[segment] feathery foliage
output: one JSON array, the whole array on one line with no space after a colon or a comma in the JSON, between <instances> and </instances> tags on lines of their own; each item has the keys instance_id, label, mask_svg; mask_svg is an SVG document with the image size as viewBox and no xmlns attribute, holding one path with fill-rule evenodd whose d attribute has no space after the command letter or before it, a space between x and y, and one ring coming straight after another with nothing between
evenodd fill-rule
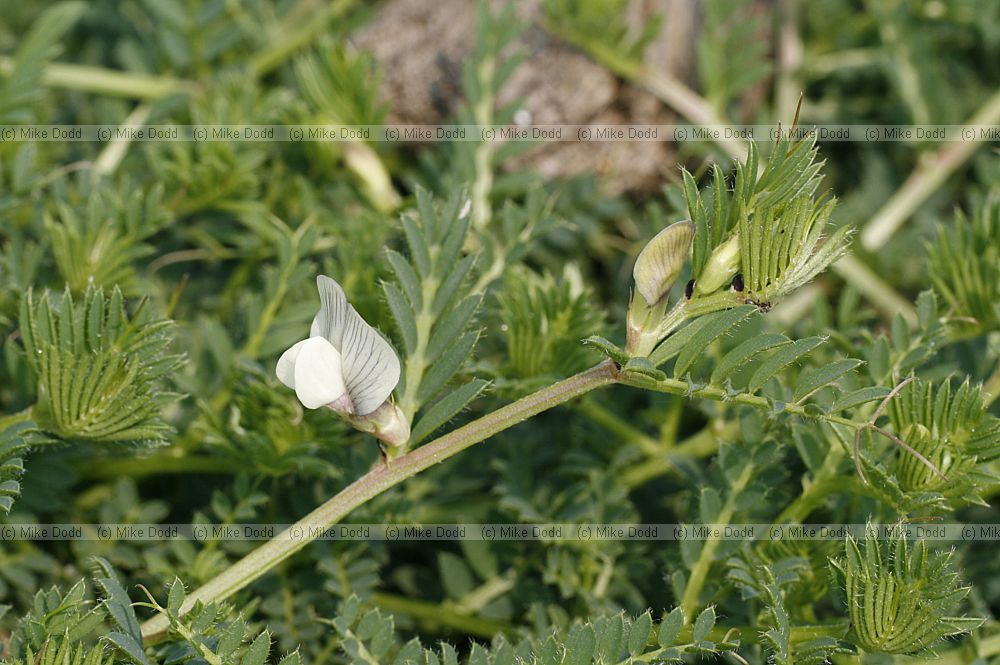
<instances>
[{"instance_id":1,"label":"feathery foliage","mask_svg":"<svg viewBox=\"0 0 1000 665\"><path fill-rule=\"evenodd\" d=\"M60 2L52 5L34 22L30 30L20 42L14 55L11 71L0 79L0 125L17 124L27 124L38 120L35 109L43 93L41 83L46 63L57 53L59 41L78 19L86 8L86 4L82 2Z\"/></svg>"},{"instance_id":2,"label":"feathery foliage","mask_svg":"<svg viewBox=\"0 0 1000 665\"><path fill-rule=\"evenodd\" d=\"M503 290L499 295L501 327L506 339L509 370L503 373L506 378L551 382L585 368L592 356L578 341L602 326L601 315L592 308L592 295L582 282L581 275L568 265L561 276L556 278L549 274L541 275L528 271L510 271Z\"/></svg>"},{"instance_id":3,"label":"feathery foliage","mask_svg":"<svg viewBox=\"0 0 1000 665\"><path fill-rule=\"evenodd\" d=\"M21 490L19 479L24 471L24 465L23 458L33 445L43 442L45 440L36 429L34 423L28 422L23 422L10 425L0 431L0 513L6 514L10 512L14 502L19 495Z\"/></svg>"},{"instance_id":4,"label":"feathery foliage","mask_svg":"<svg viewBox=\"0 0 1000 665\"><path fill-rule=\"evenodd\" d=\"M982 330L995 329L1000 321L1000 190L995 190L972 212L971 219L960 211L956 213L954 224L949 227L939 226L936 241L927 245L929 267L935 287L953 310L951 314L956 320L970 323Z\"/></svg>"},{"instance_id":5,"label":"feathery foliage","mask_svg":"<svg viewBox=\"0 0 1000 665\"><path fill-rule=\"evenodd\" d=\"M728 561L729 569L727 575L740 587L745 598L757 600L763 605L762 616L764 630L762 634L769 656L768 661L777 665L821 665L830 662L830 655L849 652L847 645L833 636L823 636L801 641L792 639L791 620L785 601L786 587L799 583L801 575L809 570L809 561L800 557L787 557L769 565L759 560L748 548Z\"/></svg>"},{"instance_id":6,"label":"feathery foliage","mask_svg":"<svg viewBox=\"0 0 1000 665\"><path fill-rule=\"evenodd\" d=\"M1000 5L954 0L911 2L781 2L676 3L668 15L653 2L550 0L540 3L314 0L117 0L87 3L1 3L0 44L0 659L22 665L353 663L447 664L886 661L899 652L925 659L945 636L946 663L988 662L999 654L1000 568L991 541L799 539L794 529L826 524L957 522L981 530L996 520L1000 373L995 149L987 132L965 141L835 141L803 132L754 144L732 131L718 141L708 129L789 119L790 91L806 90L798 118L810 124L997 124ZM389 407L407 412L411 450L379 450L370 434L324 409L307 409L278 384L275 364L316 315L315 275L333 275L365 322L390 335L404 370ZM565 133L560 144L478 136L423 142L374 140L149 140L124 133L107 140L34 140L19 131L32 123L129 126L435 123L517 128L539 123L675 126L689 135L591 145ZM452 524L561 525L554 537L491 539L471 528L453 540L420 541L366 536L365 526ZM714 526L680 542L632 534L653 525ZM172 524L221 525L241 538L189 538ZM743 535L749 524L774 524L778 538L766 543ZM75 525L65 541L33 536L45 524ZM850 226L859 229L863 251L833 265L849 246ZM311 529L298 541L277 530L297 521ZM584 537L593 524L614 525L607 536ZM160 446L106 445L121 441L156 441Z\"/></svg>"},{"instance_id":7,"label":"feathery foliage","mask_svg":"<svg viewBox=\"0 0 1000 665\"><path fill-rule=\"evenodd\" d=\"M418 441L456 414L485 388L486 383L475 379L452 392L441 392L469 358L480 336L474 320L483 295L472 290L473 269L476 264L476 254L465 251L470 222L463 198L454 196L438 209L428 192L417 191L417 216L403 214L402 222L410 255L409 260L393 250L388 250L387 258L395 276L395 283L383 283L385 295L395 320L404 351L403 374L397 391L400 396L400 407L407 418L412 419L419 409L434 399L436 407L424 416L429 421L418 420L414 427L413 442Z\"/></svg>"},{"instance_id":8,"label":"feathery foliage","mask_svg":"<svg viewBox=\"0 0 1000 665\"><path fill-rule=\"evenodd\" d=\"M38 404L32 412L40 428L65 439L80 439L101 442L162 441L170 427L159 418L163 407L176 399L177 395L165 389L164 380L181 364L181 357L169 353L171 321L154 319L144 301L131 316L127 313L123 295L116 286L107 297L102 288L89 285L77 304L68 288L56 304L47 291L37 298L30 290L23 301L20 328L28 361L37 377Z\"/></svg>"},{"instance_id":9,"label":"feathery foliage","mask_svg":"<svg viewBox=\"0 0 1000 665\"><path fill-rule=\"evenodd\" d=\"M863 547L851 537L847 537L843 558L831 560L835 581L845 594L854 638L859 646L867 651L895 654L910 654L925 650L942 638L962 634L980 626L984 619L954 616L960 602L971 588L960 586L958 574L951 569L951 554L947 552L931 552L923 539L911 544L901 533L884 541L875 536L876 527L869 525Z\"/></svg>"},{"instance_id":10,"label":"feathery foliage","mask_svg":"<svg viewBox=\"0 0 1000 665\"><path fill-rule=\"evenodd\" d=\"M895 473L906 491L938 491L958 502L988 504L980 494L1000 481L989 463L1000 457L1000 419L985 412L981 391L967 380L954 389L949 381L935 386L932 382L916 380L908 384L890 404L889 412L894 428L905 441L936 468L936 473L914 455L900 451Z\"/></svg>"}]
</instances>

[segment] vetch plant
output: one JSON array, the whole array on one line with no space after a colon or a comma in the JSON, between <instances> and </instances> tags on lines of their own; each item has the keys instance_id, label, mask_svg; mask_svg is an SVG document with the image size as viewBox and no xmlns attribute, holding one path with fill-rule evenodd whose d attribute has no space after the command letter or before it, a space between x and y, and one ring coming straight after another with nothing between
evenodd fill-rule
<instances>
[{"instance_id":1,"label":"vetch plant","mask_svg":"<svg viewBox=\"0 0 1000 665\"><path fill-rule=\"evenodd\" d=\"M634 274L643 283L637 285L630 321L643 326L636 338L630 325L630 340L643 339L645 348L665 337L647 357L633 356L601 338L589 340L611 356L606 361L502 407L375 468L298 523L312 528L328 526L390 487L523 420L601 386L617 383L696 397L730 401L856 429L868 426L824 409L808 408L800 403L858 365L856 361L804 379L796 404L756 394L772 377L823 343L821 337L734 349L735 360L724 359L712 379L724 378L723 364L732 372L754 356L772 350L742 388L729 381L723 389L682 379L712 342L766 308L758 299L783 296L843 252L848 232L843 230L821 245L819 240L831 203L815 196L819 169L811 142L780 141L760 181L753 181L755 150L737 175L737 195L725 205L721 174L715 177L717 215L710 222L699 194L687 190L694 224L680 223L661 233L641 258ZM448 348L448 341L435 344L433 316L448 312L440 325L453 336L467 326L479 298L467 298L468 307L448 304L463 287L472 259L440 263L442 258L459 256L468 224L457 201L448 202L439 213L425 197L419 200L420 222L403 216L413 263L394 253L389 256L400 285L385 287L407 348L404 396L404 414L415 380L426 382L431 376L421 358L433 348ZM284 355L278 370L285 385L293 385L306 407L328 405L345 412L354 402L345 373L343 338L336 334L350 307L337 284L319 279L324 304L311 332L322 334L300 343ZM741 244L740 269L751 275L747 292L730 288L702 296L686 292L659 321L653 313L660 307L690 245L709 247L701 237L729 224L727 217L755 241ZM197 602L225 599L304 546L307 540L285 534L276 537L188 596L180 612L188 612ZM774 255L761 253L759 234L740 216L761 211L759 221L780 236L792 238ZM452 415L482 389L470 382L471 391L460 389L431 408L427 417L441 406ZM367 408L391 393L392 370L378 379ZM465 333L447 353L466 357L478 333ZM161 639L167 626L160 616L144 624L144 636ZM732 269L696 252L703 259L698 276L711 279L704 271ZM673 380L656 367L676 357ZM690 583L686 601L693 603L703 577ZM781 205L772 188L792 197L793 204ZM378 335L358 317L353 324L369 335ZM731 253L728 236L720 231L723 254ZM748 482L754 466L748 465L739 476ZM379 367L380 355L360 359ZM443 291L429 288L428 284L442 284ZM776 210L792 212L788 220ZM458 368L450 364L446 377Z\"/></svg>"},{"instance_id":2,"label":"vetch plant","mask_svg":"<svg viewBox=\"0 0 1000 665\"><path fill-rule=\"evenodd\" d=\"M306 663L535 665L723 662L872 665L904 656L911 665L987 662L1000 654L1000 569L990 540L1000 491L998 446L1000 242L995 155L980 129L1000 122L994 51L997 15L956 2L892 3L864 15L848 0L776 4L739 0L658 18L629 0L547 0L538 7L480 1L457 9L430 1L241 2L6 3L0 40L0 663L287 665ZM555 123L670 123L717 127L793 116L798 90L809 90L802 129L755 145L736 130L681 144L573 142L498 141L470 128ZM338 140L139 140L147 126L277 126L302 123L327 138L333 125L369 127ZM827 143L807 123L966 123L973 140ZM960 540L850 538L798 539L818 524L868 523L963 531ZM653 530L653 524L714 525L680 541L574 537L592 523ZM129 127L106 141L38 141L33 122ZM463 537L432 542L379 540L379 527L432 524L466 525ZM380 141L379 124L466 125L461 139ZM492 540L473 525L562 525L562 537ZM196 538L132 538L133 528L150 523L160 535L189 520ZM662 65L663 48L695 55L682 80ZM70 542L35 539L46 524L70 524L84 536ZM772 525L767 540L732 540L752 524ZM863 251L848 255L856 227Z\"/></svg>"}]
</instances>

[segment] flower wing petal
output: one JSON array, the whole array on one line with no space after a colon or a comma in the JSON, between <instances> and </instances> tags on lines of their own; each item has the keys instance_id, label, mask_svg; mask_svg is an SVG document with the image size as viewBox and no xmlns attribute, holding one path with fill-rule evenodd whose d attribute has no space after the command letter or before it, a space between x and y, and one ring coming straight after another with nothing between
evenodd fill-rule
<instances>
[{"instance_id":1,"label":"flower wing petal","mask_svg":"<svg viewBox=\"0 0 1000 665\"><path fill-rule=\"evenodd\" d=\"M284 352L277 362L275 370L278 379L288 388L295 389L295 363L303 347L309 339L298 342Z\"/></svg>"},{"instance_id":2,"label":"flower wing petal","mask_svg":"<svg viewBox=\"0 0 1000 665\"><path fill-rule=\"evenodd\" d=\"M348 392L342 374L342 356L324 337L312 337L302 343L294 363L294 384L297 397L306 408L313 409L336 402Z\"/></svg>"}]
</instances>

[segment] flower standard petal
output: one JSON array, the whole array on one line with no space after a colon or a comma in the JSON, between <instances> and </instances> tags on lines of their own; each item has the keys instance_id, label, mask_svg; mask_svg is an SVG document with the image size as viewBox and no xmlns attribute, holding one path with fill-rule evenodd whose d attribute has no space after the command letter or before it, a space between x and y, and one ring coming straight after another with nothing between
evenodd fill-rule
<instances>
[{"instance_id":1,"label":"flower standard petal","mask_svg":"<svg viewBox=\"0 0 1000 665\"><path fill-rule=\"evenodd\" d=\"M343 376L357 414L363 415L373 412L383 404L395 388L400 378L400 363L392 347L378 332L355 313L349 320L344 332L341 352L343 359Z\"/></svg>"},{"instance_id":2,"label":"flower standard petal","mask_svg":"<svg viewBox=\"0 0 1000 665\"><path fill-rule=\"evenodd\" d=\"M321 299L321 308L312 325L312 334L326 338L341 353L343 368L343 378L357 415L364 415L376 411L389 396L400 379L400 363L391 345L371 326L363 319L349 303L343 290L335 280L321 274L316 280Z\"/></svg>"},{"instance_id":3,"label":"flower standard petal","mask_svg":"<svg viewBox=\"0 0 1000 665\"><path fill-rule=\"evenodd\" d=\"M352 316L361 318L350 304L341 286L334 279L320 274L317 278L317 286L321 300L321 307L311 325L310 336L323 336L338 350L342 349L342 338L347 322Z\"/></svg>"},{"instance_id":4,"label":"flower standard petal","mask_svg":"<svg viewBox=\"0 0 1000 665\"><path fill-rule=\"evenodd\" d=\"M694 234L694 225L686 220L671 225L659 232L641 251L634 264L633 275L636 287L649 307L653 307L667 294L680 272L688 255Z\"/></svg>"},{"instance_id":5,"label":"flower standard petal","mask_svg":"<svg viewBox=\"0 0 1000 665\"><path fill-rule=\"evenodd\" d=\"M289 388L295 390L295 363L303 347L309 340L308 339L298 342L284 352L277 362L275 370L278 380Z\"/></svg>"},{"instance_id":6,"label":"flower standard petal","mask_svg":"<svg viewBox=\"0 0 1000 665\"><path fill-rule=\"evenodd\" d=\"M342 355L323 337L312 337L303 342L294 363L294 380L296 395L305 408L314 409L336 402L345 396L347 391L342 374Z\"/></svg>"}]
</instances>

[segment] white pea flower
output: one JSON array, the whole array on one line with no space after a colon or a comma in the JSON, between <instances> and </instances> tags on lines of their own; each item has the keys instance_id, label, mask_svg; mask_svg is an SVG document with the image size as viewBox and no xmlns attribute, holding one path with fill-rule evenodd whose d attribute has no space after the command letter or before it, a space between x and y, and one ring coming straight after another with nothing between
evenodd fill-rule
<instances>
[{"instance_id":1,"label":"white pea flower","mask_svg":"<svg viewBox=\"0 0 1000 665\"><path fill-rule=\"evenodd\" d=\"M321 300L321 308L312 323L309 338L296 343L279 358L276 368L277 378L294 391L305 408L315 409L325 406L348 417L355 426L395 445L405 443L409 436L409 426L399 409L387 401L400 379L400 362L391 345L355 311L339 284L328 276L321 275L316 278Z\"/></svg>"}]
</instances>

